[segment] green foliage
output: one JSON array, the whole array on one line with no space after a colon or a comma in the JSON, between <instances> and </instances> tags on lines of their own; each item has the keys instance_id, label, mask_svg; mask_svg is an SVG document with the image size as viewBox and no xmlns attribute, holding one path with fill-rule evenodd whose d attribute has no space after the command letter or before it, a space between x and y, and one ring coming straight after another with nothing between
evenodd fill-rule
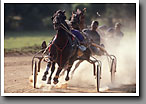
<instances>
[{"instance_id":1,"label":"green foliage","mask_svg":"<svg viewBox=\"0 0 146 104\"><path fill-rule=\"evenodd\" d=\"M5 4L5 30L8 31L13 31L38 30L42 30L53 29L52 26L52 22L51 17L57 9L66 10L66 15L68 20L69 19L72 13L72 11L77 11L75 10L80 9L87 8L86 17L86 24L90 24L91 21L95 19L101 18L105 18L107 19L107 23L108 25L112 25L113 23L112 19L118 19L131 18L135 19L136 9L136 5L134 4L111 4L103 3L105 4L97 3L59 3L61 4L55 3L48 3L43 4ZM101 16L100 17L96 14L98 11Z\"/></svg>"},{"instance_id":2,"label":"green foliage","mask_svg":"<svg viewBox=\"0 0 146 104\"><path fill-rule=\"evenodd\" d=\"M77 4L72 4L72 10L76 11L78 9L89 8L90 6L90 4L86 3L75 3Z\"/></svg>"}]
</instances>

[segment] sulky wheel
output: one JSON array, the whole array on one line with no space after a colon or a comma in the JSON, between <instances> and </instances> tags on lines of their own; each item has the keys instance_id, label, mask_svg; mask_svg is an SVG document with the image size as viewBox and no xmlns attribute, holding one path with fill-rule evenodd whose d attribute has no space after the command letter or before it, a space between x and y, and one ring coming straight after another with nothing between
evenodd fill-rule
<instances>
[{"instance_id":1,"label":"sulky wheel","mask_svg":"<svg viewBox=\"0 0 146 104\"><path fill-rule=\"evenodd\" d=\"M36 88L37 76L38 73L37 68L37 63L36 60L33 66L33 79L34 77L33 82L34 88Z\"/></svg>"},{"instance_id":2,"label":"sulky wheel","mask_svg":"<svg viewBox=\"0 0 146 104\"><path fill-rule=\"evenodd\" d=\"M111 71L110 69L111 75L111 82L114 83L115 78L116 66L116 58L113 58L112 60L111 67Z\"/></svg>"},{"instance_id":3,"label":"sulky wheel","mask_svg":"<svg viewBox=\"0 0 146 104\"><path fill-rule=\"evenodd\" d=\"M100 85L101 73L101 66L99 65L97 65L97 75L96 73L97 81L97 92L99 92Z\"/></svg>"}]
</instances>

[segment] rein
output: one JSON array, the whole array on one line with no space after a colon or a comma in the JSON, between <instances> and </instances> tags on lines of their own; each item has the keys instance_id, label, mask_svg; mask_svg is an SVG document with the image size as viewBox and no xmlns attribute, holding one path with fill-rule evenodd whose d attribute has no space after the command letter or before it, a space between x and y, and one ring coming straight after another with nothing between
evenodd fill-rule
<instances>
[{"instance_id":1,"label":"rein","mask_svg":"<svg viewBox=\"0 0 146 104\"><path fill-rule=\"evenodd\" d=\"M79 44L80 44L80 43L77 37L72 33L71 32L71 31L67 29L67 27L63 24L61 22L61 28L71 35L71 36L77 40Z\"/></svg>"},{"instance_id":2,"label":"rein","mask_svg":"<svg viewBox=\"0 0 146 104\"><path fill-rule=\"evenodd\" d=\"M62 53L65 48L66 47L69 40L67 40L64 46L63 47L63 48L58 47L54 42L50 43L44 51L42 55L43 57L44 55L48 50L53 43L57 49L57 50L61 52L60 58L60 62L59 62L61 66L62 62ZM61 28L67 32L68 33L75 38L77 37L69 31L65 25L61 23ZM57 53L57 59L58 57L58 51ZM79 40L78 39L78 41L79 41Z\"/></svg>"},{"instance_id":3,"label":"rein","mask_svg":"<svg viewBox=\"0 0 146 104\"><path fill-rule=\"evenodd\" d=\"M69 40L67 40L63 48L62 49L58 47L54 42L54 44L57 49L57 50L61 52L60 59L60 66L62 63L62 53L65 48L66 47ZM58 51L57 53L57 58L58 56Z\"/></svg>"},{"instance_id":4,"label":"rein","mask_svg":"<svg viewBox=\"0 0 146 104\"><path fill-rule=\"evenodd\" d=\"M60 63L59 61L60 65L62 64L62 53L65 48L66 47L69 40L67 38L67 40L64 46L63 47L63 48L58 47L55 43L52 44L54 44L58 51L57 52L57 59L58 57L58 52L59 50L61 54L60 57ZM64 26L61 22L61 28L67 32L67 34L69 30L68 30L66 26ZM63 27L62 28L62 26L63 26ZM75 36L74 35L74 37L75 37ZM61 67L62 67L63 66L61 66Z\"/></svg>"},{"instance_id":5,"label":"rein","mask_svg":"<svg viewBox=\"0 0 146 104\"><path fill-rule=\"evenodd\" d=\"M70 30L69 31L65 25L61 23L61 28L67 32L68 33L75 38L76 36L73 34L72 34Z\"/></svg>"},{"instance_id":6,"label":"rein","mask_svg":"<svg viewBox=\"0 0 146 104\"><path fill-rule=\"evenodd\" d=\"M104 48L99 45L97 45L96 42L95 44L93 40L91 44L96 47L101 49L102 51L106 53L106 55L110 57L111 60L112 58ZM70 32L72 31L70 31L65 27L67 26L63 26L65 25L61 23L61 28L65 30L67 32L72 36L78 40L79 41L73 33ZM91 38L90 40L92 40ZM88 36L88 38L89 38L89 37Z\"/></svg>"}]
</instances>

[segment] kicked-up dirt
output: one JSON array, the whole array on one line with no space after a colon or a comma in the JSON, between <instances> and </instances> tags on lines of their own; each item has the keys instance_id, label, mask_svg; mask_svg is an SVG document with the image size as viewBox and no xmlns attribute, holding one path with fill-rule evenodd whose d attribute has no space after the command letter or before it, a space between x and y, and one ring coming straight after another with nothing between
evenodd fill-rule
<instances>
[{"instance_id":1,"label":"kicked-up dirt","mask_svg":"<svg viewBox=\"0 0 146 104\"><path fill-rule=\"evenodd\" d=\"M46 86L46 84L42 84L40 88L33 88L31 78L32 77L31 62L33 56L31 55L25 55L19 56L21 55L18 55L14 56L8 56L4 57L4 93L97 93L96 91L96 87L91 85L85 87L81 86L73 85L69 83L65 83L60 86L59 85L54 87L54 86L50 88L49 86ZM136 93L136 84L129 84L127 85L121 85L117 87L112 88L108 88L99 92L104 93ZM42 69L45 68L45 64L46 63L42 64Z\"/></svg>"}]
</instances>

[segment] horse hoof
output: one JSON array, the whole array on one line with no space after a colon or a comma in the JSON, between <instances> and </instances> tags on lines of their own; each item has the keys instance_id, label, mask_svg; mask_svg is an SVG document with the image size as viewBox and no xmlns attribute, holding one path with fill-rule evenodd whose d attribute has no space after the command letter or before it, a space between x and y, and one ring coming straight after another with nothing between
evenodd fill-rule
<instances>
[{"instance_id":1,"label":"horse hoof","mask_svg":"<svg viewBox=\"0 0 146 104\"><path fill-rule=\"evenodd\" d=\"M42 78L43 81L46 81L46 77L45 74Z\"/></svg>"},{"instance_id":2,"label":"horse hoof","mask_svg":"<svg viewBox=\"0 0 146 104\"><path fill-rule=\"evenodd\" d=\"M52 82L56 85L58 82L59 81L56 81Z\"/></svg>"},{"instance_id":3,"label":"horse hoof","mask_svg":"<svg viewBox=\"0 0 146 104\"><path fill-rule=\"evenodd\" d=\"M68 81L69 79L69 77L66 77L65 80Z\"/></svg>"},{"instance_id":4,"label":"horse hoof","mask_svg":"<svg viewBox=\"0 0 146 104\"><path fill-rule=\"evenodd\" d=\"M54 79L54 82L52 83L57 84L59 82L58 79Z\"/></svg>"},{"instance_id":5,"label":"horse hoof","mask_svg":"<svg viewBox=\"0 0 146 104\"><path fill-rule=\"evenodd\" d=\"M48 80L47 84L51 84L51 80Z\"/></svg>"}]
</instances>

